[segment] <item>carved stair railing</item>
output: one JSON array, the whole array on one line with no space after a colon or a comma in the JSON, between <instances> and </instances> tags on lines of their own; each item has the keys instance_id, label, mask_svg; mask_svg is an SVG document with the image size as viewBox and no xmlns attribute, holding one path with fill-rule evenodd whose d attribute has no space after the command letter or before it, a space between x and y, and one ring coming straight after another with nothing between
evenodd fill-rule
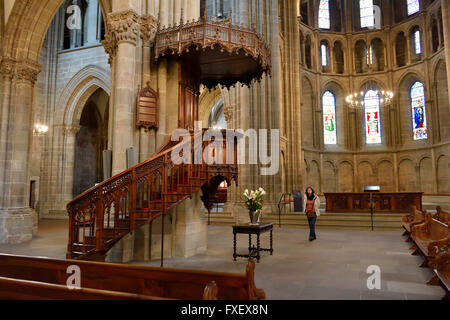
<instances>
[{"instance_id":1,"label":"carved stair railing","mask_svg":"<svg viewBox=\"0 0 450 320\"><path fill-rule=\"evenodd\" d=\"M202 189L203 195L202 199L208 207L208 199L213 198L220 182L225 180L229 183L233 180L237 181L237 137L233 142L234 159L232 164L226 164L226 156L231 150L226 151L227 145L225 138L221 141L223 150L222 158L224 164L207 164L204 159L198 164L175 164L172 160L172 151L179 152L183 146L190 144L191 159L195 159L195 154L199 151L199 147L194 148L195 143L204 134L204 130L195 134L191 132L191 136L176 144L166 143L154 156L142 163L119 174L88 190L76 198L67 205L69 217L69 239L67 255L67 259L96 260L104 260L107 252L124 236L157 218ZM203 151L212 142L201 142L200 146ZM222 136L226 137L226 130L222 130ZM221 138L217 138L213 143L218 143Z\"/></svg>"}]
</instances>

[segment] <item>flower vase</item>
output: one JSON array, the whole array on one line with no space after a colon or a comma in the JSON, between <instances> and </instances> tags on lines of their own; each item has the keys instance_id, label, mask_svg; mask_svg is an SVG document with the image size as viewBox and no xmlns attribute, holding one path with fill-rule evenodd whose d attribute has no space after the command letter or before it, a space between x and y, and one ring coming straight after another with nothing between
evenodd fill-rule
<instances>
[{"instance_id":1,"label":"flower vase","mask_svg":"<svg viewBox=\"0 0 450 320\"><path fill-rule=\"evenodd\" d=\"M250 223L250 225L259 225L260 213L259 211L249 211Z\"/></svg>"}]
</instances>

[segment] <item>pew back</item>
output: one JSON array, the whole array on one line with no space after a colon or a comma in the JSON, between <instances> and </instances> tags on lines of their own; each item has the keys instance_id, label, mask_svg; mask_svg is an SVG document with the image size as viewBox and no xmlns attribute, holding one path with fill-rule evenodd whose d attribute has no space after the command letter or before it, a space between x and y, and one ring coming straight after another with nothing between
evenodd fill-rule
<instances>
[{"instance_id":1,"label":"pew back","mask_svg":"<svg viewBox=\"0 0 450 320\"><path fill-rule=\"evenodd\" d=\"M424 222L424 216L426 211L422 212L422 211L416 209L416 206L412 205L410 208L410 213L406 214L407 215L402 216L402 224L406 231L411 232L411 227L413 226Z\"/></svg>"},{"instance_id":2,"label":"pew back","mask_svg":"<svg viewBox=\"0 0 450 320\"><path fill-rule=\"evenodd\" d=\"M166 298L198 300L205 298L205 293L211 294L211 282L215 281L218 288L218 299L225 300L240 300L265 299L264 291L255 288L254 279L254 272L255 264L253 260L249 261L245 274L238 274L150 267L82 261L78 260L62 260L45 258L0 254L0 277L4 277L42 282L52 284L66 285L68 277L67 270L69 266L74 265L79 267L81 272L81 287L103 290L118 291Z\"/></svg>"},{"instance_id":3,"label":"pew back","mask_svg":"<svg viewBox=\"0 0 450 320\"><path fill-rule=\"evenodd\" d=\"M162 300L161 298L135 294L86 288L76 289L70 289L64 285L45 283L33 281L0 277L0 299L3 300Z\"/></svg>"},{"instance_id":4,"label":"pew back","mask_svg":"<svg viewBox=\"0 0 450 320\"><path fill-rule=\"evenodd\" d=\"M450 213L442 210L440 206L439 205L436 209L437 212L435 216L433 217L437 220L448 225L450 222Z\"/></svg>"}]
</instances>

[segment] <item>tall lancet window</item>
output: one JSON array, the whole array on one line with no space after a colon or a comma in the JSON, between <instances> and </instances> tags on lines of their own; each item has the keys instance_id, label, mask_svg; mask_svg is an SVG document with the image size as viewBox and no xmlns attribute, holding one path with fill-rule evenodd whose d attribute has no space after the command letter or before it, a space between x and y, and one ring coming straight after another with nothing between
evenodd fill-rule
<instances>
[{"instance_id":1,"label":"tall lancet window","mask_svg":"<svg viewBox=\"0 0 450 320\"><path fill-rule=\"evenodd\" d=\"M413 136L414 140L422 140L427 139L427 122L426 115L425 98L424 85L420 82L415 82L411 88L411 98L412 120Z\"/></svg>"},{"instance_id":2,"label":"tall lancet window","mask_svg":"<svg viewBox=\"0 0 450 320\"><path fill-rule=\"evenodd\" d=\"M416 54L420 54L422 53L421 44L421 35L419 30L418 30L414 32L414 38L415 52Z\"/></svg>"},{"instance_id":3,"label":"tall lancet window","mask_svg":"<svg viewBox=\"0 0 450 320\"><path fill-rule=\"evenodd\" d=\"M380 99L378 91L370 90L366 92L364 98L365 120L365 124L366 144L381 144L381 128L380 105Z\"/></svg>"},{"instance_id":4,"label":"tall lancet window","mask_svg":"<svg viewBox=\"0 0 450 320\"><path fill-rule=\"evenodd\" d=\"M412 15L420 11L420 7L419 0L407 0L408 14L408 15Z\"/></svg>"},{"instance_id":5,"label":"tall lancet window","mask_svg":"<svg viewBox=\"0 0 450 320\"><path fill-rule=\"evenodd\" d=\"M336 117L336 102L334 94L330 91L326 91L322 97L323 118L324 124L324 145L336 145L337 143Z\"/></svg>"},{"instance_id":6,"label":"tall lancet window","mask_svg":"<svg viewBox=\"0 0 450 320\"><path fill-rule=\"evenodd\" d=\"M330 21L330 17L329 0L322 0L320 1L319 12L319 28L324 29L330 29L331 25Z\"/></svg>"},{"instance_id":7,"label":"tall lancet window","mask_svg":"<svg viewBox=\"0 0 450 320\"><path fill-rule=\"evenodd\" d=\"M321 63L322 67L324 67L328 66L328 55L329 57L328 46L324 43L322 44L321 45Z\"/></svg>"},{"instance_id":8,"label":"tall lancet window","mask_svg":"<svg viewBox=\"0 0 450 320\"><path fill-rule=\"evenodd\" d=\"M375 20L374 11L373 0L360 0L360 10L361 28L371 28L375 26Z\"/></svg>"}]
</instances>

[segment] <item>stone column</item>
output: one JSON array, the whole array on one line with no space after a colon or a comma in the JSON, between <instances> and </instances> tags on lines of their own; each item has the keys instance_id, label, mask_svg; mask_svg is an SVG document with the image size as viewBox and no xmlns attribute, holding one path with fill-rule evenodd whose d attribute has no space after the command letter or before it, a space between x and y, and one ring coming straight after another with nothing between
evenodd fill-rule
<instances>
[{"instance_id":1,"label":"stone column","mask_svg":"<svg viewBox=\"0 0 450 320\"><path fill-rule=\"evenodd\" d=\"M200 0L189 0L188 2L189 4L185 6L185 11L187 11L186 16L187 21L198 20L203 13L200 13Z\"/></svg>"},{"instance_id":2,"label":"stone column","mask_svg":"<svg viewBox=\"0 0 450 320\"><path fill-rule=\"evenodd\" d=\"M37 213L29 207L29 149L32 130L31 121L34 93L34 86L41 68L39 64L29 60L17 61L12 59L4 58L1 63L0 74L3 84L1 88L1 102L0 157L0 243L19 243L31 240L33 234L37 233Z\"/></svg>"},{"instance_id":3,"label":"stone column","mask_svg":"<svg viewBox=\"0 0 450 320\"><path fill-rule=\"evenodd\" d=\"M140 24L142 44L142 71L141 88L144 88L147 84L148 81L150 84L155 90L156 86L156 83L151 83L151 57L150 42L154 37L157 24L156 20L153 16L149 15L143 15L140 20ZM148 158L155 152L155 129L149 130L149 131L141 127L140 132L139 162L145 161Z\"/></svg>"},{"instance_id":4,"label":"stone column","mask_svg":"<svg viewBox=\"0 0 450 320\"><path fill-rule=\"evenodd\" d=\"M74 198L73 191L74 168L75 156L75 143L76 135L81 128L81 126L75 125L68 125L63 127L64 143L64 150L65 160L63 164L64 166L64 175L63 196L62 194L64 204L69 202Z\"/></svg>"},{"instance_id":5,"label":"stone column","mask_svg":"<svg viewBox=\"0 0 450 320\"><path fill-rule=\"evenodd\" d=\"M97 37L97 28L99 24L97 23L98 15L98 2L95 0L89 0L87 9L86 10L85 23L87 27L86 29L87 35L87 37L85 45L90 45L95 44L99 42L99 40Z\"/></svg>"},{"instance_id":6,"label":"stone column","mask_svg":"<svg viewBox=\"0 0 450 320\"><path fill-rule=\"evenodd\" d=\"M446 61L447 75L448 83L449 91L448 89L449 95L449 102L450 100L450 5L449 1L441 1L442 9L443 32L444 33L445 53ZM450 109L450 104L449 107Z\"/></svg>"},{"instance_id":7,"label":"stone column","mask_svg":"<svg viewBox=\"0 0 450 320\"><path fill-rule=\"evenodd\" d=\"M207 248L207 226L205 217L203 213L203 205L201 199L201 192L197 192L191 199L186 200L173 209L169 212L173 220L172 225L173 231L172 254L175 257L187 258L205 252Z\"/></svg>"},{"instance_id":8,"label":"stone column","mask_svg":"<svg viewBox=\"0 0 450 320\"><path fill-rule=\"evenodd\" d=\"M135 85L136 65L135 61L137 44L139 33L139 18L136 12L132 9L108 14L108 30L103 43L107 52L112 60L115 69L113 74L112 85L112 94L114 97L112 105L113 111L112 127L113 175L117 174L127 169L126 162L126 149L135 145L135 119L136 91Z\"/></svg>"}]
</instances>

